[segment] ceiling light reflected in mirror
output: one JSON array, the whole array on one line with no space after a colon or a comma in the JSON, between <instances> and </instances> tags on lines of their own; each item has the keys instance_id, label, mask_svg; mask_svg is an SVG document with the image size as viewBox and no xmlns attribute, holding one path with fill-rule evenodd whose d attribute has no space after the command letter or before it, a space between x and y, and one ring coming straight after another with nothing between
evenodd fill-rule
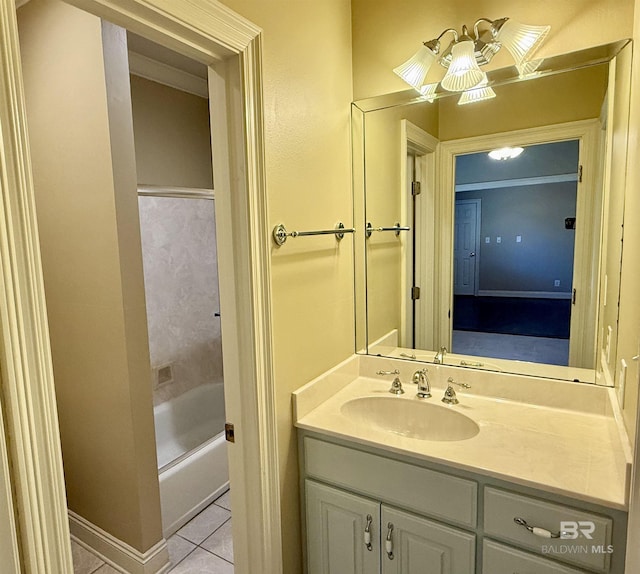
<instances>
[{"instance_id":1,"label":"ceiling light reflected in mirror","mask_svg":"<svg viewBox=\"0 0 640 574\"><path fill-rule=\"evenodd\" d=\"M495 149L489 152L488 156L492 159L500 161L504 161L516 158L522 154L525 148L519 147L503 147L501 148Z\"/></svg>"}]
</instances>

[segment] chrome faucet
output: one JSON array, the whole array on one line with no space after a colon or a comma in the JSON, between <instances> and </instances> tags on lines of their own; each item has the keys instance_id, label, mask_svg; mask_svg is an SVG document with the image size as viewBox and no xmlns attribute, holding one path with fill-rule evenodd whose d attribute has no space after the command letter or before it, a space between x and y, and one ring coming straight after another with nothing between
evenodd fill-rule
<instances>
[{"instance_id":1,"label":"chrome faucet","mask_svg":"<svg viewBox=\"0 0 640 574\"><path fill-rule=\"evenodd\" d=\"M447 381L450 384L454 384L466 389L470 389L471 387L472 386L466 383L461 383L454 380L453 377L449 377Z\"/></svg>"},{"instance_id":2,"label":"chrome faucet","mask_svg":"<svg viewBox=\"0 0 640 574\"><path fill-rule=\"evenodd\" d=\"M459 400L457 399L456 394L454 388L450 385L449 384L447 388L441 401L447 404L458 404Z\"/></svg>"},{"instance_id":3,"label":"chrome faucet","mask_svg":"<svg viewBox=\"0 0 640 574\"><path fill-rule=\"evenodd\" d=\"M430 384L428 376L428 372L426 368L424 368L415 372L412 378L412 382L417 385L417 397L421 399L431 398L431 393Z\"/></svg>"},{"instance_id":4,"label":"chrome faucet","mask_svg":"<svg viewBox=\"0 0 640 574\"><path fill-rule=\"evenodd\" d=\"M447 348L443 345L438 352L436 354L434 358L434 363L438 364L442 364L444 361L444 356L445 356L447 352Z\"/></svg>"},{"instance_id":5,"label":"chrome faucet","mask_svg":"<svg viewBox=\"0 0 640 574\"><path fill-rule=\"evenodd\" d=\"M404 394L404 390L401 383L400 379L397 375L392 383L391 387L388 392L393 394L398 395Z\"/></svg>"},{"instance_id":6,"label":"chrome faucet","mask_svg":"<svg viewBox=\"0 0 640 574\"><path fill-rule=\"evenodd\" d=\"M396 369L392 371L377 371L376 374L385 376L388 375L396 375L388 392L393 394L398 395L404 394L404 389L403 389L401 381L399 377L400 371Z\"/></svg>"}]
</instances>

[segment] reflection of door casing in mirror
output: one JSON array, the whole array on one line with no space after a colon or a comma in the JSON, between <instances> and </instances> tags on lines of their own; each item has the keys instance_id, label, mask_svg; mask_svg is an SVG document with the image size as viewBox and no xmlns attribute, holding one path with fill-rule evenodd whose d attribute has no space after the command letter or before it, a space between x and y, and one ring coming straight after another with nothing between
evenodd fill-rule
<instances>
[{"instance_id":1,"label":"reflection of door casing in mirror","mask_svg":"<svg viewBox=\"0 0 640 574\"><path fill-rule=\"evenodd\" d=\"M556 125L449 141L441 143L439 189L443 191L437 198L436 234L440 241L439 255L440 297L435 304L440 341L450 348L452 332L451 310L453 303L453 222L455 205L454 196L454 163L456 155L478 152L514 143L523 146L572 139L580 139L580 162L584 167L583 179L579 185L576 217L578 221L593 222L593 225L578 225L576 231L574 261L574 288L585 296L577 298L571 314L569 365L591 369L595 368L595 353L597 306L594 302L597 298L592 278L598 276L599 238L600 234L598 215L602 199L602 190L597 186L598 136L600 128L598 120L585 120Z\"/></svg>"},{"instance_id":2,"label":"reflection of door casing in mirror","mask_svg":"<svg viewBox=\"0 0 640 574\"><path fill-rule=\"evenodd\" d=\"M435 255L435 239L433 222L435 218L436 151L440 142L425 131L403 118L401 122L401 189L406 190L402 204L402 218L413 227L406 237L402 276L402 291L405 295L402 299L400 345L408 347L430 349L437 344L434 331L436 321L434 313L436 260ZM413 195L411 181L420 181L420 195ZM421 295L419 299L412 299L411 294L412 287L419 287ZM426 253L419 256L414 247L416 245L427 245ZM409 172L410 161L413 173L413 178Z\"/></svg>"}]
</instances>

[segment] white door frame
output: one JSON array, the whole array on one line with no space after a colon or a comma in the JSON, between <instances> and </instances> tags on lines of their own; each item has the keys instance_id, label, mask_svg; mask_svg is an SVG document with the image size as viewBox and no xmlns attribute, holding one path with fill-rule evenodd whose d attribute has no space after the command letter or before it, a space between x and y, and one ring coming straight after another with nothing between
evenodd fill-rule
<instances>
[{"instance_id":1,"label":"white door frame","mask_svg":"<svg viewBox=\"0 0 640 574\"><path fill-rule=\"evenodd\" d=\"M404 241L403 267L401 285L403 295L401 305L401 336L405 342L411 340L414 319L416 323L414 347L418 349L430 349L433 336L431 327L434 323L434 299L433 295L435 271L435 253L431 247L434 245L435 193L436 154L439 143L438 139L404 118L401 122L400 155L400 185L404 198L401 203L401 213L403 225L411 225L410 216L414 208L411 193L407 193L407 155L411 153L415 158L416 180L421 182L421 192L415 201L416 224ZM416 301L415 320L413 315L411 295L413 268L413 236L417 245L424 247L423 251L416 253L416 264L415 275L417 284L421 290L421 297Z\"/></svg>"},{"instance_id":2,"label":"white door frame","mask_svg":"<svg viewBox=\"0 0 640 574\"><path fill-rule=\"evenodd\" d=\"M69 0L72 4L209 65L209 81L214 113L222 122L212 121L214 164L220 221L218 232L221 304L225 309L223 319L227 419L235 424L236 442L229 447L236 573L262 572L275 574L282 570L279 489L272 352L269 236L265 179L260 29L215 0ZM2 393L22 564L25 573L72 572L66 502L31 169L14 0L0 1L0 262L0 360Z\"/></svg>"},{"instance_id":3,"label":"white door frame","mask_svg":"<svg viewBox=\"0 0 640 574\"><path fill-rule=\"evenodd\" d=\"M440 344L451 348L451 312L453 301L453 265L452 267L455 166L455 155L486 151L506 145L532 145L556 141L580 139L580 161L584 168L582 180L578 185L576 216L578 222L592 221L601 213L602 189L597 183L597 160L600 122L596 119L579 121L441 142L440 147L439 180L439 193L436 197L437 207L437 252L440 282L437 286L436 321ZM581 367L586 363L596 367L595 355L598 306L589 302L598 300L599 292L598 280L600 251L598 239L602 223L598 222L598 229L594 230L578 223L575 237L573 286L577 289L578 295L572 311L570 335L570 365Z\"/></svg>"}]
</instances>

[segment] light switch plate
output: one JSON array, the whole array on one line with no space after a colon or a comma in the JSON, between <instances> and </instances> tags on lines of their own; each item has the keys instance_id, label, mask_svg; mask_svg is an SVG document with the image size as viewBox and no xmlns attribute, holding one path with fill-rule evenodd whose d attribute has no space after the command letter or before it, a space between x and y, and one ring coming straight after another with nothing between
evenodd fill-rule
<instances>
[{"instance_id":1,"label":"light switch plate","mask_svg":"<svg viewBox=\"0 0 640 574\"><path fill-rule=\"evenodd\" d=\"M496 239L496 243L500 244L502 240L501 236L497 236Z\"/></svg>"},{"instance_id":2,"label":"light switch plate","mask_svg":"<svg viewBox=\"0 0 640 574\"><path fill-rule=\"evenodd\" d=\"M521 235L517 235L516 238L516 242L519 243L522 241L522 237Z\"/></svg>"}]
</instances>

